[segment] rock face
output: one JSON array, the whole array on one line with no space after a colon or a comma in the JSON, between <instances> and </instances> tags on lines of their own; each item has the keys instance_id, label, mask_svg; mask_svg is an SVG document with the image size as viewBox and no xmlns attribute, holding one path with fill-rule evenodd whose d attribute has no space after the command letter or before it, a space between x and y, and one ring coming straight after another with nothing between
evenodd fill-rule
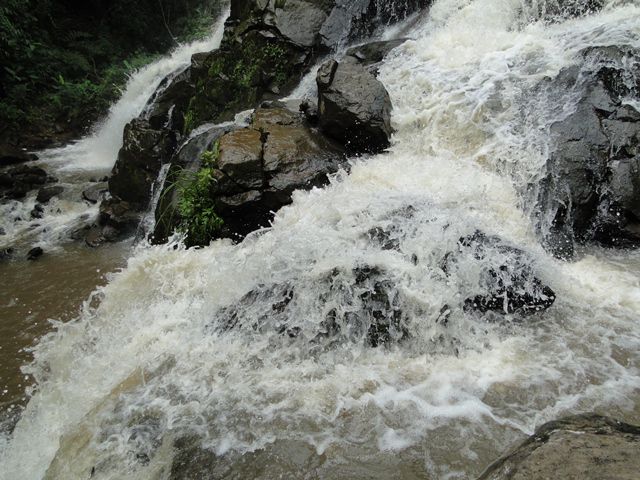
<instances>
[{"instance_id":1,"label":"rock face","mask_svg":"<svg viewBox=\"0 0 640 480\"><path fill-rule=\"evenodd\" d=\"M109 180L109 190L112 196L137 206L141 209L146 207L150 194L151 187L156 178L163 163L168 161L175 146L175 140L162 131L153 129L147 121L140 119L135 119L126 126L124 132L124 143Z\"/></svg>"},{"instance_id":2,"label":"rock face","mask_svg":"<svg viewBox=\"0 0 640 480\"><path fill-rule=\"evenodd\" d=\"M339 63L334 60L327 62L319 69L317 79L319 97L318 104L319 125L323 132L347 146L348 150L358 152L379 152L388 146L392 130L390 123L391 101L387 91L382 84L353 57L348 56Z\"/></svg>"},{"instance_id":3,"label":"rock face","mask_svg":"<svg viewBox=\"0 0 640 480\"><path fill-rule=\"evenodd\" d=\"M187 113L188 123L199 124L205 121L229 120L235 112L256 106L261 100L272 100L287 94L298 82L320 53L326 53L347 42L372 34L376 27L401 20L418 9L426 6L431 2L424 0L412 0L401 2L381 2L373 0L289 0L285 1L239 0L231 2L231 11L222 45L219 51L197 57L192 64L192 78L196 86L196 92Z\"/></svg>"},{"instance_id":4,"label":"rock face","mask_svg":"<svg viewBox=\"0 0 640 480\"><path fill-rule=\"evenodd\" d=\"M336 171L340 166L343 156L341 149L327 140L309 127L300 113L289 111L281 106L256 109L249 127L225 133L216 140L217 157L212 172L215 181L209 193L214 203L216 212L225 223L218 235L237 238L268 224L273 212L290 202L292 191L321 185L327 181L327 175ZM163 241L181 221L178 209L180 199L179 190L168 196L169 202L160 202L156 212L157 226L155 234L155 241ZM198 171L199 161L197 165L184 165L175 171ZM181 181L170 173L170 181L165 190Z\"/></svg>"},{"instance_id":5,"label":"rock face","mask_svg":"<svg viewBox=\"0 0 640 480\"><path fill-rule=\"evenodd\" d=\"M640 52L629 47L600 47L588 49L583 52L584 63L582 69L577 67L563 70L556 80L559 88L583 88L584 94L571 115L551 126L551 133L555 141L555 148L548 162L548 175L544 181L540 201L540 211L554 213L552 224L548 226L545 241L550 250L560 257L570 258L573 253L573 243L594 241L606 246L623 247L638 247L640 239L633 231L640 220L640 114L628 101L640 99ZM631 74L625 74L622 64L637 65Z\"/></svg>"},{"instance_id":6,"label":"rock face","mask_svg":"<svg viewBox=\"0 0 640 480\"><path fill-rule=\"evenodd\" d=\"M488 467L478 480L522 480L556 478L582 480L636 480L640 471L640 427L622 423L611 418L592 414L586 414L566 418L544 424L526 441Z\"/></svg>"}]
</instances>

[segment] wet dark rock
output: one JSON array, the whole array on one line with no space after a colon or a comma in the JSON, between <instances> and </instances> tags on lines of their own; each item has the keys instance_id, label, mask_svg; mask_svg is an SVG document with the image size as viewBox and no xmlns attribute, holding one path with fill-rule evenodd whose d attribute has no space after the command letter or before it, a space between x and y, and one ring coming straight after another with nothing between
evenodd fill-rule
<instances>
[{"instance_id":1,"label":"wet dark rock","mask_svg":"<svg viewBox=\"0 0 640 480\"><path fill-rule=\"evenodd\" d=\"M234 305L218 313L217 324L222 330L238 328L248 328L260 332L271 331L290 338L304 337L313 343L330 343L348 341L357 343L362 342L371 347L376 347L403 340L408 337L400 295L392 282L381 269L365 265L349 271L335 269L319 280L317 292L319 305L340 305L340 308L332 308L324 313L324 318L318 326L304 328L298 324L299 318L295 315L297 298L295 287L289 284L262 285L250 291Z\"/></svg>"},{"instance_id":2,"label":"wet dark rock","mask_svg":"<svg viewBox=\"0 0 640 480\"><path fill-rule=\"evenodd\" d=\"M37 259L41 257L42 256L44 252L42 248L40 247L35 247L30 250L27 255L27 259L32 261Z\"/></svg>"},{"instance_id":3,"label":"wet dark rock","mask_svg":"<svg viewBox=\"0 0 640 480\"><path fill-rule=\"evenodd\" d=\"M316 125L318 121L318 111L317 104L308 100L306 100L300 103L300 110L304 115L306 120L312 125Z\"/></svg>"},{"instance_id":4,"label":"wet dark rock","mask_svg":"<svg viewBox=\"0 0 640 480\"><path fill-rule=\"evenodd\" d=\"M482 312L492 311L497 313L527 315L538 313L548 309L554 303L556 296L553 290L535 276L532 259L522 250L507 244L499 237L486 235L478 231L473 234L460 239L458 243L458 252L448 254L442 262L442 270L448 274L454 263L459 261L460 255L477 263L483 268L479 287L483 293L464 300L464 309Z\"/></svg>"},{"instance_id":5,"label":"wet dark rock","mask_svg":"<svg viewBox=\"0 0 640 480\"><path fill-rule=\"evenodd\" d=\"M60 186L54 186L50 187L41 188L38 192L36 199L37 202L44 203L48 203L53 197L57 196L64 191L64 188Z\"/></svg>"},{"instance_id":6,"label":"wet dark rock","mask_svg":"<svg viewBox=\"0 0 640 480\"><path fill-rule=\"evenodd\" d=\"M549 22L560 22L570 18L578 17L594 13L600 11L604 5L604 0L558 0L553 2L533 3L532 5L535 10L531 12L532 16L536 14L543 19Z\"/></svg>"},{"instance_id":7,"label":"wet dark rock","mask_svg":"<svg viewBox=\"0 0 640 480\"><path fill-rule=\"evenodd\" d=\"M354 58L358 60L358 62L364 66L370 66L380 63L390 51L406 42L407 38L401 38L392 40L372 42L350 48L346 51L346 55Z\"/></svg>"},{"instance_id":8,"label":"wet dark rock","mask_svg":"<svg viewBox=\"0 0 640 480\"><path fill-rule=\"evenodd\" d=\"M263 226L267 226L274 212L291 201L291 194L297 189L306 189L326 183L328 174L337 171L343 159L343 152L339 147L310 128L300 113L274 106L269 108L260 108L255 110L250 127L227 132L217 138L218 155L213 173L215 184L210 194L215 201L215 211L224 221L224 226L218 235L237 239ZM166 193L167 201L160 201L156 212L157 226L155 236L155 241L163 241L180 223L178 208L180 190ZM170 172L166 189L177 182L177 178L172 178ZM199 163L186 168L195 172L200 168Z\"/></svg>"},{"instance_id":9,"label":"wet dark rock","mask_svg":"<svg viewBox=\"0 0 640 480\"><path fill-rule=\"evenodd\" d=\"M12 199L19 199L23 198L31 191L47 183L51 183L51 180L46 171L39 167L25 165L21 165L0 173L0 196Z\"/></svg>"},{"instance_id":10,"label":"wet dark rock","mask_svg":"<svg viewBox=\"0 0 640 480\"><path fill-rule=\"evenodd\" d=\"M102 200L108 191L108 185L105 181L100 183L96 183L92 185L83 191L82 194L83 199L91 203L97 203Z\"/></svg>"},{"instance_id":11,"label":"wet dark rock","mask_svg":"<svg viewBox=\"0 0 640 480\"><path fill-rule=\"evenodd\" d=\"M373 0L335 0L335 5L320 32L321 41L323 46L332 49L339 45L350 43L359 38L369 37L393 23L403 20L411 14L430 5L433 0L411 0L384 2Z\"/></svg>"},{"instance_id":12,"label":"wet dark rock","mask_svg":"<svg viewBox=\"0 0 640 480\"><path fill-rule=\"evenodd\" d=\"M169 132L153 129L146 120L135 119L125 126L124 135L124 144L120 151L108 183L111 195L130 204L134 208L140 211L146 207L150 198L151 188L163 163L168 161L176 146L176 138Z\"/></svg>"},{"instance_id":13,"label":"wet dark rock","mask_svg":"<svg viewBox=\"0 0 640 480\"><path fill-rule=\"evenodd\" d=\"M554 81L562 89L581 88L584 92L573 113L563 120L552 125L551 132L556 144L548 163L548 174L542 183L539 205L540 212L551 212L553 219L550 225L542 225L545 246L559 258L572 258L575 243L596 242L605 246L633 248L640 246L640 237L635 232L640 221L640 112L624 102L626 98L640 98L640 50L622 46L590 48L582 52L583 66L564 69Z\"/></svg>"},{"instance_id":14,"label":"wet dark rock","mask_svg":"<svg viewBox=\"0 0 640 480\"><path fill-rule=\"evenodd\" d=\"M5 235L6 235L6 232L4 228L0 227L0 236Z\"/></svg>"},{"instance_id":15,"label":"wet dark rock","mask_svg":"<svg viewBox=\"0 0 640 480\"><path fill-rule=\"evenodd\" d=\"M39 219L43 217L44 213L44 207L40 204L36 204L30 213L31 218L34 219Z\"/></svg>"},{"instance_id":16,"label":"wet dark rock","mask_svg":"<svg viewBox=\"0 0 640 480\"><path fill-rule=\"evenodd\" d=\"M182 131L184 127L184 114L191 98L195 93L195 86L191 79L191 71L189 67L180 72L175 72L169 75L163 80L154 94L149 101L143 116L147 118L151 128L158 130L166 128L178 131Z\"/></svg>"},{"instance_id":17,"label":"wet dark rock","mask_svg":"<svg viewBox=\"0 0 640 480\"><path fill-rule=\"evenodd\" d=\"M619 480L636 480L640 469L640 456L638 455L640 443L640 427L624 423L609 417L592 414L585 414L563 418L547 423L538 428L533 435L488 467L478 480L515 480L557 478L588 480L612 479Z\"/></svg>"},{"instance_id":18,"label":"wet dark rock","mask_svg":"<svg viewBox=\"0 0 640 480\"><path fill-rule=\"evenodd\" d=\"M99 225L103 228L109 227L119 232L118 237L133 233L137 227L139 222L139 213L130 203L114 198L110 198L101 202L99 216Z\"/></svg>"},{"instance_id":19,"label":"wet dark rock","mask_svg":"<svg viewBox=\"0 0 640 480\"><path fill-rule=\"evenodd\" d=\"M7 260L9 260L12 256L15 250L11 247L6 247L8 248L0 249L0 261Z\"/></svg>"},{"instance_id":20,"label":"wet dark rock","mask_svg":"<svg viewBox=\"0 0 640 480\"><path fill-rule=\"evenodd\" d=\"M10 145L2 144L0 147L0 167L33 161L38 159L37 155L24 151Z\"/></svg>"},{"instance_id":21,"label":"wet dark rock","mask_svg":"<svg viewBox=\"0 0 640 480\"><path fill-rule=\"evenodd\" d=\"M346 57L339 63L334 60L327 61L318 71L317 80L319 96L318 105L320 127L325 134L343 144L352 152L378 152L388 147L392 130L390 122L390 115L392 107L390 98L383 84L379 81L353 57Z\"/></svg>"}]
</instances>

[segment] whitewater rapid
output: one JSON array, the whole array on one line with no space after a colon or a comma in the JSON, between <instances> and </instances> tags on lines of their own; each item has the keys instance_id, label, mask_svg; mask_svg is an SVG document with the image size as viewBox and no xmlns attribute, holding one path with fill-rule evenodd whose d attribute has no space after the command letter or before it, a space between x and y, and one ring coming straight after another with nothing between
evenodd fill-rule
<instances>
[{"instance_id":1,"label":"whitewater rapid","mask_svg":"<svg viewBox=\"0 0 640 480\"><path fill-rule=\"evenodd\" d=\"M505 449L540 424L564 414L595 410L634 423L640 423L640 252L591 249L573 264L555 260L541 249L532 224L528 187L543 177L551 123L570 114L581 92L536 90L540 82L579 62L578 51L590 46L625 44L640 47L640 7L634 2L610 1L600 13L553 21L520 0L438 0L409 33L410 40L392 52L379 71L392 99L395 134L390 152L353 161L351 171L336 174L327 188L295 193L293 204L277 212L272 227L250 235L239 245L220 239L206 248L186 250L177 239L165 246L138 246L126 269L93 294L77 321L62 325L35 348L35 362L25 370L34 375L39 384L14 432L0 452L0 469L7 479L78 478L117 479L166 479L179 444L194 444L191 454L213 451L220 474L242 478L354 477L473 478ZM439 265L461 238L479 229L526 250L533 260L537 276L557 293L557 301L547 312L531 317L478 315L462 310L461 301L478 292L478 266L470 260L443 276ZM375 267L389 296L398 299L411 338L405 342L372 349L357 328L335 341L322 340L329 312L358 312L357 270ZM374 228L388 229L400 248L383 250L369 236ZM438 321L445 306L451 310L447 323ZM273 306L293 291L286 308ZM238 327L227 329L231 311ZM301 333L283 336L284 328Z\"/></svg>"}]
</instances>

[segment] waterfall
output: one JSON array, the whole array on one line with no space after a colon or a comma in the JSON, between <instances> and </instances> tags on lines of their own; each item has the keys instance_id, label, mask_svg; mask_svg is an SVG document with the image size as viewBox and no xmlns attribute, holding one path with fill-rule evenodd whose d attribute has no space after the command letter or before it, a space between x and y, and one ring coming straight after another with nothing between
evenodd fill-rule
<instances>
[{"instance_id":1,"label":"waterfall","mask_svg":"<svg viewBox=\"0 0 640 480\"><path fill-rule=\"evenodd\" d=\"M0 451L0 469L8 479L75 478L169 478L172 463L181 459L189 468L236 478L300 478L307 474L321 478L473 478L508 445L557 415L594 410L613 411L624 420L638 422L640 379L639 283L640 253L593 248L573 264L554 259L542 249L531 223L526 189L541 178L550 146L549 127L574 109L578 91L542 92L533 87L577 62L581 49L613 43L640 47L640 5L610 0L601 11L561 19L534 15L524 0L436 0L427 15L411 25L410 40L387 56L379 73L392 98L395 135L388 153L353 160L350 171L337 173L326 188L294 193L294 202L277 213L271 227L249 235L240 245L221 239L204 248L187 250L179 243L138 247L124 270L95 292L76 321L61 325L34 349L35 362L26 369L39 383L17 427ZM554 306L538 316L480 315L463 309L464 300L480 293L478 279L486 262L502 264L519 261L510 249L497 249L482 259L462 255L444 271L442 267L461 239L479 230L525 251L537 276L558 294ZM372 319L361 315L365 301L396 312L404 340L374 348L367 342L366 328ZM397 247L381 248L378 231Z\"/></svg>"},{"instance_id":2,"label":"waterfall","mask_svg":"<svg viewBox=\"0 0 640 480\"><path fill-rule=\"evenodd\" d=\"M44 207L42 218L31 219L30 214L36 203L35 192L22 201L9 201L0 206L0 227L7 233L0 239L0 247L20 245L40 246L46 250L59 249L61 244L67 241L70 233L91 222L98 215L98 206L88 204L82 197L82 192L98 179L109 173L115 162L123 142L123 129L126 124L141 113L163 79L175 72L179 72L188 66L194 53L213 50L219 46L224 29L224 22L228 15L228 7L212 28L211 34L202 40L180 45L167 55L132 73L119 100L113 105L104 119L95 126L89 135L69 145L40 152L37 164L41 164L59 180L58 184L65 189L65 193Z\"/></svg>"}]
</instances>

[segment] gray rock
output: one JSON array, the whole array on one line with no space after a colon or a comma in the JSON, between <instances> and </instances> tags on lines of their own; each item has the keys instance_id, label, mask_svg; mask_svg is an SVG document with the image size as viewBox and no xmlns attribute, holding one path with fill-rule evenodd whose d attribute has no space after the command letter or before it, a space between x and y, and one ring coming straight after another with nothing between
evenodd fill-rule
<instances>
[{"instance_id":1,"label":"gray rock","mask_svg":"<svg viewBox=\"0 0 640 480\"><path fill-rule=\"evenodd\" d=\"M322 65L318 72L317 80L319 96L318 104L319 114L319 124L322 131L344 145L352 152L378 152L388 147L392 129L390 124L391 100L384 86L353 57L346 57L341 63L331 60Z\"/></svg>"},{"instance_id":2,"label":"gray rock","mask_svg":"<svg viewBox=\"0 0 640 480\"><path fill-rule=\"evenodd\" d=\"M487 235L477 230L474 234L461 238L458 243L458 251L449 253L442 262L442 267L446 274L461 255L472 258L482 273L480 280L483 293L464 300L464 309L482 312L492 311L501 314L509 314L530 315L542 312L552 306L556 298L555 292L538 278L534 272L533 261L525 251L505 243L500 237ZM496 259L502 260L496 263Z\"/></svg>"},{"instance_id":3,"label":"gray rock","mask_svg":"<svg viewBox=\"0 0 640 480\"><path fill-rule=\"evenodd\" d=\"M346 55L356 58L362 65L367 66L373 65L381 62L390 51L406 42L407 38L401 38L392 40L372 42L350 48L346 51Z\"/></svg>"},{"instance_id":4,"label":"gray rock","mask_svg":"<svg viewBox=\"0 0 640 480\"><path fill-rule=\"evenodd\" d=\"M592 414L585 414L561 419L544 424L530 437L514 449L488 467L478 480L520 480L543 479L608 480L637 480L640 469L640 427L620 422L611 418Z\"/></svg>"},{"instance_id":5,"label":"gray rock","mask_svg":"<svg viewBox=\"0 0 640 480\"><path fill-rule=\"evenodd\" d=\"M53 197L57 196L63 192L64 188L60 186L54 186L50 187L46 187L39 190L37 195L36 200L41 203L48 203Z\"/></svg>"},{"instance_id":6,"label":"gray rock","mask_svg":"<svg viewBox=\"0 0 640 480\"><path fill-rule=\"evenodd\" d=\"M640 98L640 69L637 65L640 58L640 51L629 47L601 47L586 49L582 54L584 62L581 68L573 67L563 70L555 81L555 88L582 88L583 95L572 114L551 126L551 133L555 144L548 162L548 176L543 180L539 200L541 212L551 212L554 222L543 233L545 244L556 256L567 258L573 256L573 243L596 242L606 246L623 247L635 247L640 245L640 239L632 231L632 226L640 221L640 174L637 170L640 140L640 112L624 102L626 98Z\"/></svg>"},{"instance_id":7,"label":"gray rock","mask_svg":"<svg viewBox=\"0 0 640 480\"><path fill-rule=\"evenodd\" d=\"M91 203L97 203L103 199L105 195L108 191L108 184L105 182L100 182L92 185L83 191L82 194L83 199Z\"/></svg>"}]
</instances>

